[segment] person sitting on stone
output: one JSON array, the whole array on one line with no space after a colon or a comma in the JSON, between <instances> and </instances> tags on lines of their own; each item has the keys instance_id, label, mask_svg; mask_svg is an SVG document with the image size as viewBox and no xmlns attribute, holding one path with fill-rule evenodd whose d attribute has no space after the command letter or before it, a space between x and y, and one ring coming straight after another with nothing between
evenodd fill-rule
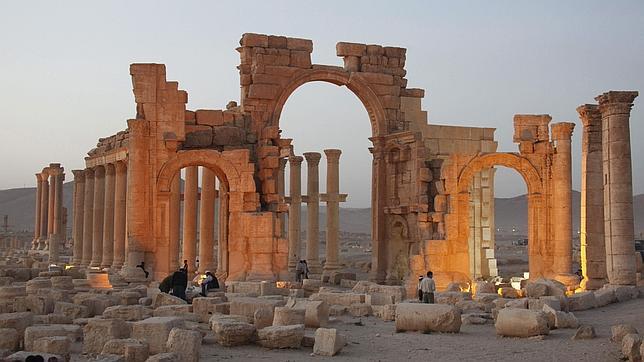
<instances>
[{"instance_id":1,"label":"person sitting on stone","mask_svg":"<svg viewBox=\"0 0 644 362\"><path fill-rule=\"evenodd\" d=\"M139 265L135 266L138 268L141 268L145 274L145 278L147 279L149 275L149 273L145 268L145 264L143 260Z\"/></svg>"},{"instance_id":2,"label":"person sitting on stone","mask_svg":"<svg viewBox=\"0 0 644 362\"><path fill-rule=\"evenodd\" d=\"M422 279L420 284L420 288L422 292L422 302L432 304L434 303L435 283L433 279L433 272L428 271L426 277Z\"/></svg>"},{"instance_id":3,"label":"person sitting on stone","mask_svg":"<svg viewBox=\"0 0 644 362\"><path fill-rule=\"evenodd\" d=\"M173 273L172 278L172 295L173 295L186 301L186 291L188 283L188 278L185 269L181 268L179 270Z\"/></svg>"},{"instance_id":4,"label":"person sitting on stone","mask_svg":"<svg viewBox=\"0 0 644 362\"><path fill-rule=\"evenodd\" d=\"M215 275L214 275L209 271L206 272L206 277L201 283L202 292L201 293L202 296L207 296L208 291L212 289L219 289L219 284L217 279Z\"/></svg>"}]
</instances>

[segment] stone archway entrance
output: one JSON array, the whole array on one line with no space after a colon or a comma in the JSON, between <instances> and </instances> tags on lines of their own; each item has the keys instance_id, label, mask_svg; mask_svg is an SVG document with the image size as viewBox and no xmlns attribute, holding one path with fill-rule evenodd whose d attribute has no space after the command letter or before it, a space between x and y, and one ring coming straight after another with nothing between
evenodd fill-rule
<instances>
[{"instance_id":1,"label":"stone archway entrance","mask_svg":"<svg viewBox=\"0 0 644 362\"><path fill-rule=\"evenodd\" d=\"M540 176L538 172L529 160L514 153L492 153L475 156L462 170L458 179L458 207L461 212L459 219L463 217L469 221L470 204L470 194L469 189L475 174L487 168L502 166L516 170L522 177L526 184L528 192L528 251L529 271L531 276L543 276L546 271L544 267L544 257L547 253L546 246L547 241L546 234L547 230L543 226L546 219L545 211L545 196ZM467 245L470 275L473 279L478 274L476 269L481 267L475 262L482 259L478 254L485 251L480 248L476 248L471 245ZM467 224L459 223L459 240L468 243L470 230Z\"/></svg>"}]
</instances>

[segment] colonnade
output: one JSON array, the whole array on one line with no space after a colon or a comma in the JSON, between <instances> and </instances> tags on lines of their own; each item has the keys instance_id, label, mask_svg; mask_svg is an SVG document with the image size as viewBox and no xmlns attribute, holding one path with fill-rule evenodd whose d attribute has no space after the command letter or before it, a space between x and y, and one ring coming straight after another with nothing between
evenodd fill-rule
<instances>
[{"instance_id":1,"label":"colonnade","mask_svg":"<svg viewBox=\"0 0 644 362\"><path fill-rule=\"evenodd\" d=\"M32 244L32 249L37 250L49 250L49 261L54 263L59 261L60 251L60 244L65 242L66 236L64 218L65 210L63 206L63 184L65 177L64 168L58 163L52 163L45 167L40 173L36 173L37 183L35 213L34 238Z\"/></svg>"},{"instance_id":2,"label":"colonnade","mask_svg":"<svg viewBox=\"0 0 644 362\"><path fill-rule=\"evenodd\" d=\"M319 162L322 154L315 152L308 152L301 156L292 156L288 158L290 170L289 177L289 197L284 198L289 205L288 222L289 255L288 262L289 270L294 271L298 261L302 259L301 226L300 214L302 201L307 204L307 238L305 258L311 273L329 272L340 268L339 253L339 203L346 201L347 194L339 194L339 161L342 150L334 149L324 149L327 161L326 193L320 194L319 189ZM319 256L319 201L326 202L327 207L326 224L326 262L322 268ZM307 162L307 195L301 195L301 164L305 158ZM285 169L286 161L281 161L278 178L278 192L284 196Z\"/></svg>"}]
</instances>

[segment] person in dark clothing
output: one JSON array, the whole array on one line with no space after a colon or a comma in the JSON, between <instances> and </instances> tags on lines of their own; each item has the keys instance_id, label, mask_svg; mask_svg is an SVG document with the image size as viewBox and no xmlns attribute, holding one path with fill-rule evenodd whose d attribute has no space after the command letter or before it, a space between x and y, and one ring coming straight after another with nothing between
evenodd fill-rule
<instances>
[{"instance_id":1,"label":"person in dark clothing","mask_svg":"<svg viewBox=\"0 0 644 362\"><path fill-rule=\"evenodd\" d=\"M177 297L186 300L186 291L188 283L188 279L186 271L182 268L172 274L172 294Z\"/></svg>"},{"instance_id":2,"label":"person in dark clothing","mask_svg":"<svg viewBox=\"0 0 644 362\"><path fill-rule=\"evenodd\" d=\"M211 272L207 271L206 274L206 278L202 281L201 285L202 289L201 295L203 296L207 296L208 289L209 290L213 289L217 289L219 288L219 284L217 279L216 276L211 273Z\"/></svg>"},{"instance_id":3,"label":"person in dark clothing","mask_svg":"<svg viewBox=\"0 0 644 362\"><path fill-rule=\"evenodd\" d=\"M161 292L169 294L172 289L172 284L173 274L171 274L164 278L163 281L159 284L159 288Z\"/></svg>"},{"instance_id":4,"label":"person in dark clothing","mask_svg":"<svg viewBox=\"0 0 644 362\"><path fill-rule=\"evenodd\" d=\"M149 273L150 272L146 271L144 261L142 261L138 266L137 264L137 268L141 268L145 274L145 278L147 279L149 275Z\"/></svg>"},{"instance_id":5,"label":"person in dark clothing","mask_svg":"<svg viewBox=\"0 0 644 362\"><path fill-rule=\"evenodd\" d=\"M187 275L188 273L188 264L187 260L184 260L184 264L182 269L184 270Z\"/></svg>"}]
</instances>

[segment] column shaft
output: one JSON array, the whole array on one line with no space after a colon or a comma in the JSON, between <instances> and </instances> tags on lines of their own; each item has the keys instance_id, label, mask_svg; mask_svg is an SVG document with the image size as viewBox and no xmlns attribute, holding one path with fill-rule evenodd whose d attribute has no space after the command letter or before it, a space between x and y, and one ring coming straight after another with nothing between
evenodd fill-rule
<instances>
[{"instance_id":1,"label":"column shaft","mask_svg":"<svg viewBox=\"0 0 644 362\"><path fill-rule=\"evenodd\" d=\"M34 175L36 175L37 182L36 186L37 190L36 189L35 212L34 237L32 245L32 249L37 249L38 240L40 236L41 226L41 211L42 185L40 173Z\"/></svg>"},{"instance_id":2,"label":"column shaft","mask_svg":"<svg viewBox=\"0 0 644 362\"><path fill-rule=\"evenodd\" d=\"M85 185L83 205L83 249L81 265L86 266L90 265L93 253L93 211L94 189L94 170L89 168L85 169Z\"/></svg>"},{"instance_id":3,"label":"column shaft","mask_svg":"<svg viewBox=\"0 0 644 362\"><path fill-rule=\"evenodd\" d=\"M50 241L54 236L55 212L55 205L56 183L56 179L55 174L50 173L49 182L49 189L48 212L48 216L47 239L47 248Z\"/></svg>"},{"instance_id":4,"label":"column shaft","mask_svg":"<svg viewBox=\"0 0 644 362\"><path fill-rule=\"evenodd\" d=\"M126 164L122 161L115 163L115 188L114 193L115 197L114 206L114 249L113 247L114 256L112 264L112 268L116 270L120 270L124 264L125 260L126 222L126 209L127 205L126 201L127 197L127 169Z\"/></svg>"},{"instance_id":5,"label":"column shaft","mask_svg":"<svg viewBox=\"0 0 644 362\"><path fill-rule=\"evenodd\" d=\"M224 183L220 181L219 188L219 198L218 243L218 254L217 270L218 274L226 276L229 270L228 259L228 223L229 205L228 186Z\"/></svg>"},{"instance_id":6,"label":"column shaft","mask_svg":"<svg viewBox=\"0 0 644 362\"><path fill-rule=\"evenodd\" d=\"M41 175L41 184L42 189L41 200L41 215L40 236L38 248L39 250L43 250L45 247L45 242L48 237L48 228L49 208L48 204L49 200L49 188L48 179L49 175L44 171Z\"/></svg>"},{"instance_id":7,"label":"column shaft","mask_svg":"<svg viewBox=\"0 0 644 362\"><path fill-rule=\"evenodd\" d=\"M293 156L289 158L290 170L290 183L289 188L290 200L288 220L289 254L288 267L291 271L295 270L296 265L300 258L301 242L301 226L300 222L301 206L301 164L304 158L300 156Z\"/></svg>"},{"instance_id":8,"label":"column shaft","mask_svg":"<svg viewBox=\"0 0 644 362\"><path fill-rule=\"evenodd\" d=\"M115 168L113 164L106 164L105 169L104 210L103 227L103 246L101 264L101 268L108 268L112 265L114 254L114 232L115 198Z\"/></svg>"},{"instance_id":9,"label":"column shaft","mask_svg":"<svg viewBox=\"0 0 644 362\"><path fill-rule=\"evenodd\" d=\"M199 273L203 273L213 270L214 230L215 185L215 174L207 168L203 167L202 172L201 203L200 201L199 242Z\"/></svg>"},{"instance_id":10,"label":"column shaft","mask_svg":"<svg viewBox=\"0 0 644 362\"><path fill-rule=\"evenodd\" d=\"M186 260L189 266L189 272L195 271L196 250L197 228L197 210L198 206L197 202L198 196L198 166L191 166L186 168L185 167L186 173L184 187L184 214L183 237L183 259Z\"/></svg>"},{"instance_id":11,"label":"column shaft","mask_svg":"<svg viewBox=\"0 0 644 362\"><path fill-rule=\"evenodd\" d=\"M327 178L326 193L327 215L326 246L326 262L324 266L325 271L335 270L340 268L339 259L339 204L340 200L339 189L339 159L341 154L341 150L332 149L328 149L323 151L327 158Z\"/></svg>"},{"instance_id":12,"label":"column shaft","mask_svg":"<svg viewBox=\"0 0 644 362\"><path fill-rule=\"evenodd\" d=\"M64 174L60 168L58 172L54 177L55 181L54 183L55 187L54 208L54 223L53 236L49 242L49 261L56 264L59 260L60 244L64 243L65 233L63 229L63 186Z\"/></svg>"},{"instance_id":13,"label":"column shaft","mask_svg":"<svg viewBox=\"0 0 644 362\"><path fill-rule=\"evenodd\" d=\"M319 259L319 203L320 199L319 190L319 162L321 158L321 154L316 152L308 152L303 154L307 162L307 242L306 257L308 266L311 272L316 274L321 272L321 267Z\"/></svg>"},{"instance_id":14,"label":"column shaft","mask_svg":"<svg viewBox=\"0 0 644 362\"><path fill-rule=\"evenodd\" d=\"M103 253L103 236L104 214L105 188L105 168L102 166L98 166L95 170L94 192L93 221L92 254L92 259L89 267L100 267L101 265Z\"/></svg>"},{"instance_id":15,"label":"column shaft","mask_svg":"<svg viewBox=\"0 0 644 362\"><path fill-rule=\"evenodd\" d=\"M280 158L279 163L278 176L277 183L278 195L282 201L285 196L285 167L287 163L287 158ZM281 212L279 213L280 227L280 237L285 238L287 234L286 225L287 213Z\"/></svg>"},{"instance_id":16,"label":"column shaft","mask_svg":"<svg viewBox=\"0 0 644 362\"><path fill-rule=\"evenodd\" d=\"M570 275L572 271L572 188L571 151L571 138L574 127L574 123L567 123L563 122L552 125L552 132L553 138L556 142L556 150L553 160L553 186L554 190L553 197L555 201L552 206L554 225L554 253L553 272L558 275Z\"/></svg>"},{"instance_id":17,"label":"column shaft","mask_svg":"<svg viewBox=\"0 0 644 362\"><path fill-rule=\"evenodd\" d=\"M83 253L83 222L85 182L84 170L72 170L74 177L73 204L73 264L77 266L81 265Z\"/></svg>"},{"instance_id":18,"label":"column shaft","mask_svg":"<svg viewBox=\"0 0 644 362\"><path fill-rule=\"evenodd\" d=\"M180 262L180 247L181 197L181 175L179 171L174 177L171 183L170 198L170 203L169 232L170 236L169 243L169 270L173 271L178 269Z\"/></svg>"}]
</instances>

